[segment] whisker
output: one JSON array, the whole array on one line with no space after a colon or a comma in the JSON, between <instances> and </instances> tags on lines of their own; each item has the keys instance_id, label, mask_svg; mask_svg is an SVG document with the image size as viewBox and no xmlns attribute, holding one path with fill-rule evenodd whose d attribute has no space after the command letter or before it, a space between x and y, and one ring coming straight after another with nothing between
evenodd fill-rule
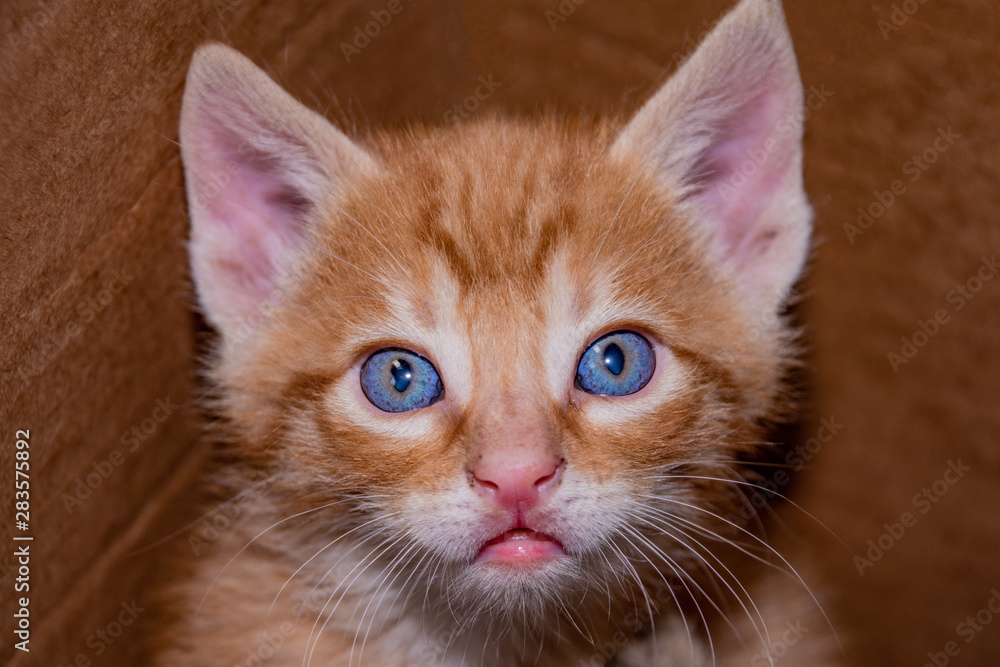
<instances>
[{"instance_id":1,"label":"whisker","mask_svg":"<svg viewBox=\"0 0 1000 667\"><path fill-rule=\"evenodd\" d=\"M204 521L204 520L224 507L236 501L243 496L254 491L277 478L282 473L277 473L255 483L234 496L217 505L210 510L191 522L157 541L153 543L140 548L130 553L129 556L135 556L163 544L168 541L184 533Z\"/></svg>"},{"instance_id":2,"label":"whisker","mask_svg":"<svg viewBox=\"0 0 1000 667\"><path fill-rule=\"evenodd\" d=\"M260 532L245 545L231 558L214 578L202 598L196 610L195 615L197 615L202 607L210 592L221 576L236 559L241 555L258 539L265 534L278 526L296 518L331 507L338 505L351 499L342 499L337 501L318 506L292 515L276 522Z\"/></svg>"},{"instance_id":3,"label":"whisker","mask_svg":"<svg viewBox=\"0 0 1000 667\"><path fill-rule=\"evenodd\" d=\"M398 259L385 245L370 229L348 213L343 209L339 207L335 207L340 213L348 218L363 230L369 234L369 236L379 244L385 252L387 257L389 257L396 265L403 274L407 273L406 269L400 263Z\"/></svg>"},{"instance_id":4,"label":"whisker","mask_svg":"<svg viewBox=\"0 0 1000 667\"><path fill-rule=\"evenodd\" d=\"M654 555L658 556L677 577L680 583L685 589L695 606L709 639L714 663L715 659L714 644L711 640L710 627L696 596L688 585L686 580L690 580L691 583L720 615L729 622L727 617L695 579L692 577L661 549L637 532L629 529L632 534L641 539L653 550ZM667 584L682 616L683 612L671 587Z\"/></svg>"},{"instance_id":5,"label":"whisker","mask_svg":"<svg viewBox=\"0 0 1000 667\"><path fill-rule=\"evenodd\" d=\"M830 619L825 610L811 589L793 566L776 550L751 532L742 527L707 509L672 499L656 496L645 495L644 497L659 501L672 502L706 514L715 519L723 522L749 537L779 558L800 585L804 588L830 628L842 651L843 646Z\"/></svg>"},{"instance_id":6,"label":"whisker","mask_svg":"<svg viewBox=\"0 0 1000 667\"><path fill-rule=\"evenodd\" d=\"M618 208L609 225L602 237L598 247L592 259L590 269L593 270L596 260L599 255L608 236L615 225L618 218L625 203L642 174L641 170L636 176L623 198L621 203Z\"/></svg>"},{"instance_id":7,"label":"whisker","mask_svg":"<svg viewBox=\"0 0 1000 667\"><path fill-rule=\"evenodd\" d=\"M430 556L430 552L424 551L419 560L412 567L406 566L410 573L397 590L396 594L390 603L388 608L395 608L400 596L404 590L408 590L412 591L410 584L418 573L424 561ZM409 594L404 599L401 608L405 608L409 599ZM377 631L379 634L384 627L385 622L385 618ZM411 556L410 562L413 561Z\"/></svg>"},{"instance_id":8,"label":"whisker","mask_svg":"<svg viewBox=\"0 0 1000 667\"><path fill-rule=\"evenodd\" d=\"M770 646L771 642L764 618L755 603L752 597L733 572L709 549L702 543L674 523L673 528L704 551L730 577L746 598L760 622L759 626L738 592L729 584L727 579L706 559L702 553L685 544L689 551L703 560L708 567L717 575L719 581L730 591L750 620L762 641L766 640L766 646ZM644 519L639 519L645 524L655 528L663 528L652 522ZM678 541L683 545L683 541Z\"/></svg>"},{"instance_id":9,"label":"whisker","mask_svg":"<svg viewBox=\"0 0 1000 667\"><path fill-rule=\"evenodd\" d=\"M377 283L381 284L383 280L371 273L362 269L356 265L341 257L321 247L317 246L317 249L324 254L345 264L353 268L359 272L367 276Z\"/></svg>"},{"instance_id":10,"label":"whisker","mask_svg":"<svg viewBox=\"0 0 1000 667\"><path fill-rule=\"evenodd\" d=\"M731 547L739 551L748 557L768 567L776 570L784 574L789 574L785 570L749 550L746 546L712 531L706 527L689 520L679 515L654 508L645 508L650 512L655 512L655 514L646 514L647 518L659 518L669 522L680 530L682 529L672 522L680 522L704 536Z\"/></svg>"},{"instance_id":11,"label":"whisker","mask_svg":"<svg viewBox=\"0 0 1000 667\"><path fill-rule=\"evenodd\" d=\"M796 503L786 496L776 491L773 491L761 485L746 480L717 478L704 476L682 475L674 475L670 474L663 479L693 479L722 482L746 486L781 499L800 511L815 522L832 536L853 555L854 554L846 543L829 527L811 513Z\"/></svg>"},{"instance_id":12,"label":"whisker","mask_svg":"<svg viewBox=\"0 0 1000 667\"><path fill-rule=\"evenodd\" d=\"M410 545L394 558L386 568L383 579L372 595L362 614L359 625L363 623L368 611L383 585L385 585L385 589L375 606L371 618L364 634L358 656L358 664L362 665L364 649L371 629L382 603L392 586L405 569L412 561L418 546L415 542ZM398 567L400 568L389 582L388 580L389 575ZM354 649L357 639L357 633L351 650L353 656Z\"/></svg>"},{"instance_id":13,"label":"whisker","mask_svg":"<svg viewBox=\"0 0 1000 667\"><path fill-rule=\"evenodd\" d=\"M682 607L665 575L660 570L649 557L644 554L628 537L619 531L619 532L647 562L651 565L653 569L660 577L664 584L670 592L676 606L685 628L689 641L693 663L695 659L694 641L688 621ZM656 648L655 624L653 618L652 611L649 609L650 617L650 622L652 633L652 645ZM642 536L625 526L624 529L642 540Z\"/></svg>"},{"instance_id":14,"label":"whisker","mask_svg":"<svg viewBox=\"0 0 1000 667\"><path fill-rule=\"evenodd\" d=\"M676 217L676 212L649 236L628 258L618 264L613 270L608 273L612 276L618 276L620 271L640 252L649 246L657 236L662 235L662 227L670 224ZM678 277L682 277L687 274L674 270Z\"/></svg>"},{"instance_id":15,"label":"whisker","mask_svg":"<svg viewBox=\"0 0 1000 667\"><path fill-rule=\"evenodd\" d=\"M336 589L318 615L307 639L307 659L304 667L310 667L313 656L325 629L342 601L356 581L385 553L405 537L400 536L391 542L391 537L385 539L357 564L345 577L350 577L360 566L361 568L347 584L328 614L326 610L336 593ZM325 615L325 619L317 632L317 625ZM349 661L353 662L353 652Z\"/></svg>"},{"instance_id":16,"label":"whisker","mask_svg":"<svg viewBox=\"0 0 1000 667\"><path fill-rule=\"evenodd\" d=\"M398 511L387 515L374 518L347 531L328 543L296 569L291 576L289 576L279 589L270 606L264 620L264 626L266 626L268 620L281 594L294 577L300 573L307 565L324 551L352 533L369 525L398 514Z\"/></svg>"}]
</instances>

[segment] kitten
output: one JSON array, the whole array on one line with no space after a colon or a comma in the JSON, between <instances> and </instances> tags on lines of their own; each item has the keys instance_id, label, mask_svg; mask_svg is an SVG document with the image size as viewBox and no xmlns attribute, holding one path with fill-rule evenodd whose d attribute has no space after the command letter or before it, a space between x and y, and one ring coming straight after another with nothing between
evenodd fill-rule
<instances>
[{"instance_id":1,"label":"kitten","mask_svg":"<svg viewBox=\"0 0 1000 667\"><path fill-rule=\"evenodd\" d=\"M714 550L745 531L728 520L746 502L744 465L762 456L763 427L789 412L785 376L796 355L781 313L807 254L812 216L802 186L802 89L783 13L775 0L742 0L680 69L626 125L481 120L451 129L419 128L356 142L295 101L246 59L224 46L206 45L194 55L184 96L180 134L192 224L190 254L199 303L220 337L210 370L222 450L217 479L242 513L179 587L160 665L652 665L742 663L766 645L762 613L748 602ZM708 612L725 604L752 624L748 648L726 654L705 632Z\"/></svg>"}]
</instances>

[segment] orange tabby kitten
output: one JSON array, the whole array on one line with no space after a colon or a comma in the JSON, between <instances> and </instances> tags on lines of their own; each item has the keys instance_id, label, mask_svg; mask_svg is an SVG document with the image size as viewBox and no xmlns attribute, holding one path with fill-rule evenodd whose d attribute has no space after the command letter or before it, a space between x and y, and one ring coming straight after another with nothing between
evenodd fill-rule
<instances>
[{"instance_id":1,"label":"orange tabby kitten","mask_svg":"<svg viewBox=\"0 0 1000 667\"><path fill-rule=\"evenodd\" d=\"M802 186L802 88L781 7L774 0L743 0L669 82L624 126L485 120L453 128L416 129L357 143L296 102L247 60L223 46L204 46L193 58L184 99L180 134L192 222L190 255L200 304L221 337L211 370L224 449L218 478L245 510L237 526L220 537L179 591L163 665L678 665L771 663L766 617L713 552L714 544L746 532L726 518L742 507L743 462L759 457L764 425L787 412L784 377L795 353L781 311L807 255L811 215ZM708 635L707 612L723 605L752 624L744 647L726 649Z\"/></svg>"}]
</instances>

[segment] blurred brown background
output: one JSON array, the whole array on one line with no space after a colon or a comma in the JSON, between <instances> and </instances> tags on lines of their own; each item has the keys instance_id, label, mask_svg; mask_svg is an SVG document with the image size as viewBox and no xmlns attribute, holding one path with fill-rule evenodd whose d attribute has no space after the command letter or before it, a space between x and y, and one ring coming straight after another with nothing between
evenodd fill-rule
<instances>
[{"instance_id":1,"label":"blurred brown background","mask_svg":"<svg viewBox=\"0 0 1000 667\"><path fill-rule=\"evenodd\" d=\"M308 105L325 112L347 130L419 122L442 124L469 112L481 76L495 88L481 106L527 117L541 108L600 113L635 108L731 4L727 1L524 0L510 3L395 0L398 11L366 41L357 35L391 5L386 1L152 0L148 1L6 0L0 4L0 342L0 542L11 546L15 429L31 430L31 654L13 650L14 547L0 548L0 659L14 665L143 665L140 636L155 619L147 598L166 548L156 543L178 528L174 501L190 489L204 462L193 392L198 332L185 273L186 215L176 137L183 78L192 50L207 39L228 42L254 59ZM812 105L806 136L806 183L817 212L816 250L801 309L811 348L810 414L801 425L802 444L819 432L821 417L842 425L788 492L846 543L846 547L790 505L775 506L790 529L776 538L796 562L819 561L819 580L834 593L829 608L852 665L923 665L955 641L948 665L989 665L1000 659L1000 624L959 625L985 607L1000 583L1000 352L1000 284L987 261L1000 251L1000 7L987 0L915 0L842 3L788 0L785 7ZM222 512L193 527L192 551L233 519Z\"/></svg>"}]
</instances>

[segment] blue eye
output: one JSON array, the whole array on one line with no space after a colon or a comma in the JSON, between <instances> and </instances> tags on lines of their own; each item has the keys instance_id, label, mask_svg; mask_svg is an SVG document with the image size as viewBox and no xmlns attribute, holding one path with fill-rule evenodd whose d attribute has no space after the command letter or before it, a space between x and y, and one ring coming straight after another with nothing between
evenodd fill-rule
<instances>
[{"instance_id":1,"label":"blue eye","mask_svg":"<svg viewBox=\"0 0 1000 667\"><path fill-rule=\"evenodd\" d=\"M576 386L587 393L605 396L622 396L632 394L643 388L649 381L655 369L655 355L651 344L641 335L627 331L617 331L603 336L588 347L583 354L578 365L576 379Z\"/></svg>"},{"instance_id":2,"label":"blue eye","mask_svg":"<svg viewBox=\"0 0 1000 667\"><path fill-rule=\"evenodd\" d=\"M440 376L430 361L412 352L396 348L382 349L371 355L362 366L360 374L361 387L369 401L381 410L388 412L403 412L426 407L436 402L443 395L443 386Z\"/></svg>"}]
</instances>

